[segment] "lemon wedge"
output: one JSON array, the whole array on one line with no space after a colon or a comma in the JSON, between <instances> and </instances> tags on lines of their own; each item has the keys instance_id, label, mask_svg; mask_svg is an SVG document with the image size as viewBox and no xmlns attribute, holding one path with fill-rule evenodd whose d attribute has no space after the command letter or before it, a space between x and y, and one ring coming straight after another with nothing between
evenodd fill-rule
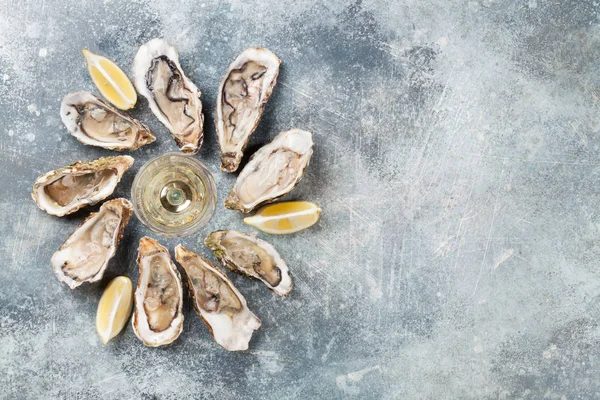
<instances>
[{"instance_id":1,"label":"lemon wedge","mask_svg":"<svg viewBox=\"0 0 600 400\"><path fill-rule=\"evenodd\" d=\"M104 345L119 333L127 323L132 312L133 300L133 289L131 280L125 276L120 276L113 279L106 288L99 302L96 319L96 329Z\"/></svg>"},{"instance_id":2,"label":"lemon wedge","mask_svg":"<svg viewBox=\"0 0 600 400\"><path fill-rule=\"evenodd\" d=\"M274 234L287 234L294 233L307 228L315 224L319 219L322 210L315 203L304 201L294 201L290 202L282 202L265 206L258 210L256 214L252 216L244 218L244 222L249 225L253 226L264 232Z\"/></svg>"},{"instance_id":3,"label":"lemon wedge","mask_svg":"<svg viewBox=\"0 0 600 400\"><path fill-rule=\"evenodd\" d=\"M121 110L126 110L130 109L136 104L137 98L137 94L131 82L127 76L115 63L108 59L84 49L83 53L87 63L89 73L94 83L104 98Z\"/></svg>"}]
</instances>

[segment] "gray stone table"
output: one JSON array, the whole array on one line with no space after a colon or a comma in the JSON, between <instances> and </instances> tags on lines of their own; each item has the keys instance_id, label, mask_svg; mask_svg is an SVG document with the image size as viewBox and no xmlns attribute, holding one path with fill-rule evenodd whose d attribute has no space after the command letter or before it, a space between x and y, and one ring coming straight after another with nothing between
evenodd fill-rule
<instances>
[{"instance_id":1,"label":"gray stone table","mask_svg":"<svg viewBox=\"0 0 600 400\"><path fill-rule=\"evenodd\" d=\"M600 118L600 5L590 0L460 1L437 0L377 1L147 1L1 0L0 5L0 399L173 399L177 398L304 399L370 398L433 399L600 399L600 210ZM321 221L311 229L289 236L257 235L273 243L290 265L296 287L288 298L279 298L257 281L231 276L263 323L246 352L228 353L216 344L187 300L183 333L173 345L156 349L144 347L130 327L106 346L94 332L97 301L110 278L124 274L137 281L136 251L139 238L150 233L134 218L102 283L71 290L56 280L49 263L51 255L94 206L62 219L38 210L30 197L31 185L39 175L77 160L87 160L116 153L83 145L69 135L59 119L59 102L68 91L94 90L80 50L87 48L113 59L128 72L138 46L155 37L164 37L178 48L184 70L203 92L206 140L198 156L215 174L219 193L217 212L206 229L184 240L160 240L171 249L179 242L213 259L201 242L210 230L229 228L255 232L242 223L241 215L221 205L236 176L219 173L213 116L220 77L234 57L249 46L266 46L283 59L279 81L249 148L248 155L281 131L296 127L314 132L315 152L304 180L287 198L312 200L324 208ZM156 130L159 141L130 154L137 160L114 194L127 197L136 170L150 158L177 148L142 98L132 114Z\"/></svg>"}]
</instances>

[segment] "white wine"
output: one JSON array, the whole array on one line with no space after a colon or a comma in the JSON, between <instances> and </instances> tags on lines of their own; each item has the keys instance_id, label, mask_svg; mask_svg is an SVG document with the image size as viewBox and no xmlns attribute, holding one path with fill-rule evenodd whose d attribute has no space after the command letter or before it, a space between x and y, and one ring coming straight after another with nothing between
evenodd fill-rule
<instances>
[{"instance_id":1,"label":"white wine","mask_svg":"<svg viewBox=\"0 0 600 400\"><path fill-rule=\"evenodd\" d=\"M152 231L167 237L177 237L188 236L207 224L214 212L216 200L216 189L213 177L205 166L195 158L177 153L168 153L149 161L141 168L134 180L132 187L132 201L137 218Z\"/></svg>"}]
</instances>

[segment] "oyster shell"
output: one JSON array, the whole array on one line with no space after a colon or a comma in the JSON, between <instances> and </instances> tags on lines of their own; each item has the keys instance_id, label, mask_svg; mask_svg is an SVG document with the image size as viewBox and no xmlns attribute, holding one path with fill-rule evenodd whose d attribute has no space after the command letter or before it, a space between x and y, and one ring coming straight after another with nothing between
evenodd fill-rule
<instances>
[{"instance_id":1,"label":"oyster shell","mask_svg":"<svg viewBox=\"0 0 600 400\"><path fill-rule=\"evenodd\" d=\"M95 282L101 279L110 259L114 256L117 246L123 235L124 230L132 213L132 205L127 199L118 198L106 202L101 206L98 212L91 213L86 219L67 239L51 259L53 270L59 280L73 289L85 282Z\"/></svg>"},{"instance_id":2,"label":"oyster shell","mask_svg":"<svg viewBox=\"0 0 600 400\"><path fill-rule=\"evenodd\" d=\"M131 156L118 156L114 157L106 157L86 162L79 161L65 167L47 173L39 177L33 185L32 197L40 209L57 216L63 216L72 213L85 206L95 204L112 194L117 184L121 179L124 173L133 164L134 160Z\"/></svg>"},{"instance_id":3,"label":"oyster shell","mask_svg":"<svg viewBox=\"0 0 600 400\"><path fill-rule=\"evenodd\" d=\"M249 139L259 122L265 105L270 96L278 75L280 62L279 58L269 50L264 48L249 48L242 52L230 65L220 85L216 111L216 128L219 141L221 156L221 170L227 172L235 172L238 167Z\"/></svg>"},{"instance_id":4,"label":"oyster shell","mask_svg":"<svg viewBox=\"0 0 600 400\"><path fill-rule=\"evenodd\" d=\"M259 205L273 201L288 193L299 183L310 160L313 144L312 133L298 129L294 129L287 131L281 132L272 142L264 146L257 151L240 173L225 202L225 207L247 213Z\"/></svg>"},{"instance_id":5,"label":"oyster shell","mask_svg":"<svg viewBox=\"0 0 600 400\"><path fill-rule=\"evenodd\" d=\"M196 311L201 317L209 329L216 342L229 351L247 350L253 332L259 328L261 324L260 320L249 310L246 300L229 279L217 268L205 259L179 245L175 249L175 258L185 271L190 294Z\"/></svg>"},{"instance_id":6,"label":"oyster shell","mask_svg":"<svg viewBox=\"0 0 600 400\"><path fill-rule=\"evenodd\" d=\"M272 245L263 240L232 230L227 231L217 231L212 233L205 239L205 243L213 252L222 265L235 272L243 274L260 280L278 295L285 296L292 290L292 281L286 264Z\"/></svg>"},{"instance_id":7,"label":"oyster shell","mask_svg":"<svg viewBox=\"0 0 600 400\"><path fill-rule=\"evenodd\" d=\"M66 95L63 99L60 112L62 121L73 137L85 144L120 151L125 149L134 150L146 144L154 142L156 139L149 127L134 119L126 116L91 93L84 91L78 91Z\"/></svg>"},{"instance_id":8,"label":"oyster shell","mask_svg":"<svg viewBox=\"0 0 600 400\"><path fill-rule=\"evenodd\" d=\"M179 63L177 50L164 40L156 38L141 46L136 55L133 68L134 83L138 92L147 99L154 114L169 130L183 153L196 153L202 144L203 138L203 123L202 104L200 100L201 93L194 83L186 77Z\"/></svg>"},{"instance_id":9,"label":"oyster shell","mask_svg":"<svg viewBox=\"0 0 600 400\"><path fill-rule=\"evenodd\" d=\"M137 261L140 272L135 297L135 311L132 319L132 323L135 334L145 345L153 347L169 344L178 338L182 330L184 317L182 313L183 295L181 279L179 272L170 257L168 250L157 241L148 237L142 237L140 241Z\"/></svg>"}]
</instances>

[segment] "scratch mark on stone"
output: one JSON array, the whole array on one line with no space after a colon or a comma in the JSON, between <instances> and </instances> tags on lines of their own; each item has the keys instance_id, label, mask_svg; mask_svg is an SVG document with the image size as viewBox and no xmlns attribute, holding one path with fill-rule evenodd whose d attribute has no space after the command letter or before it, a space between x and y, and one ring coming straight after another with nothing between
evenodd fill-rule
<instances>
[{"instance_id":1,"label":"scratch mark on stone","mask_svg":"<svg viewBox=\"0 0 600 400\"><path fill-rule=\"evenodd\" d=\"M96 385L99 385L107 382L112 381L116 379L125 378L127 374L123 373L119 373L119 374L112 375L107 377L107 378L100 380L96 382Z\"/></svg>"},{"instance_id":2,"label":"scratch mark on stone","mask_svg":"<svg viewBox=\"0 0 600 400\"><path fill-rule=\"evenodd\" d=\"M305 262L305 264L314 270L321 274L325 275L331 282L335 282L336 280L334 277L323 269L318 267L314 264L309 262Z\"/></svg>"},{"instance_id":3,"label":"scratch mark on stone","mask_svg":"<svg viewBox=\"0 0 600 400\"><path fill-rule=\"evenodd\" d=\"M334 343L336 339L336 336L333 336L327 344L325 348L325 350L321 358L322 362L326 362Z\"/></svg>"},{"instance_id":4,"label":"scratch mark on stone","mask_svg":"<svg viewBox=\"0 0 600 400\"><path fill-rule=\"evenodd\" d=\"M573 129L573 130L580 139L582 143L583 147L587 148L588 142L587 143L587 138L583 133L579 131L575 125L570 121L569 122L569 123Z\"/></svg>"},{"instance_id":5,"label":"scratch mark on stone","mask_svg":"<svg viewBox=\"0 0 600 400\"><path fill-rule=\"evenodd\" d=\"M498 267L512 256L514 252L514 249L510 248L512 249L507 249L503 250L503 251L496 260L493 267L493 270L496 270Z\"/></svg>"},{"instance_id":6,"label":"scratch mark on stone","mask_svg":"<svg viewBox=\"0 0 600 400\"><path fill-rule=\"evenodd\" d=\"M488 232L488 236L486 242L484 253L481 263L477 279L474 290L472 295L474 296L476 294L480 281L491 241L494 225L495 220L498 209L498 204L500 193L500 187L502 182L502 178L504 174L504 164L507 162L504 162L500 177L498 186L496 192L495 202L490 225Z\"/></svg>"},{"instance_id":7,"label":"scratch mark on stone","mask_svg":"<svg viewBox=\"0 0 600 400\"><path fill-rule=\"evenodd\" d=\"M584 166L600 166L600 163L573 162L567 161L557 160L530 160L518 157L510 157L494 155L487 154L471 153L463 153L466 155L485 158L491 159L495 159L512 161L516 161L526 163L542 164L561 165Z\"/></svg>"}]
</instances>

